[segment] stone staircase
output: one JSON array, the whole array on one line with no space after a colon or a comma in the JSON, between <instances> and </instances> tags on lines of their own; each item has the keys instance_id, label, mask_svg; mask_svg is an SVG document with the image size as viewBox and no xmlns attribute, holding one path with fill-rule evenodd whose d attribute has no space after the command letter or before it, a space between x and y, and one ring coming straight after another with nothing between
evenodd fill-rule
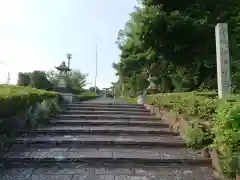
<instances>
[{"instance_id":1,"label":"stone staircase","mask_svg":"<svg viewBox=\"0 0 240 180\"><path fill-rule=\"evenodd\" d=\"M153 179L181 179L185 180L189 179L202 180L212 179L211 161L190 150L186 149L185 144L176 132L171 132L166 124L161 121L158 117L152 117L143 105L132 104L124 102L106 101L102 101L77 102L67 105L65 112L58 115L55 119L51 120L47 126L33 130L29 133L16 139L12 139L8 141L10 148L1 155L0 162L5 166L2 170L2 179L6 176L6 169L15 169L21 167L25 171L31 168L31 174L25 179L30 179L46 175L49 180L54 176L56 180L67 174L69 179L83 179L81 175L82 170L87 168L94 169L94 174L89 172L85 179L100 179L96 172L100 169L104 169L101 174L109 174L108 171L112 171L112 175L103 179ZM120 167L126 171L131 170L129 173L115 172ZM40 175L36 173L44 167L45 171ZM59 172L59 168L66 173L59 173L56 177L56 171ZM58 169L47 174L53 167ZM68 168L68 172L72 172L71 176L65 172Z\"/></svg>"}]
</instances>

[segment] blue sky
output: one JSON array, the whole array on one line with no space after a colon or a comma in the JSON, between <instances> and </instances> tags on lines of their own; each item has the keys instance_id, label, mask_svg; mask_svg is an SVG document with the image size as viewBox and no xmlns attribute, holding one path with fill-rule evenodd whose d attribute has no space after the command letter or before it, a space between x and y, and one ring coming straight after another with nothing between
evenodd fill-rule
<instances>
[{"instance_id":1,"label":"blue sky","mask_svg":"<svg viewBox=\"0 0 240 180\"><path fill-rule=\"evenodd\" d=\"M79 69L84 73L88 73L88 82L94 84L95 70L95 47L97 35L99 36L98 45L98 74L97 85L101 88L109 86L111 82L116 80L115 73L111 66L113 62L119 61L119 51L115 43L117 35L119 29L124 27L124 25L129 18L129 14L133 9L136 4L136 0L43 0L2 0L0 3L0 60L6 61L9 67L0 65L0 83L6 82L7 71L11 71L11 83L15 83L17 79L17 73L22 71L43 70L49 70L58 65L64 60L66 60L66 53L71 52L73 57L71 67L74 69Z\"/></svg>"}]
</instances>

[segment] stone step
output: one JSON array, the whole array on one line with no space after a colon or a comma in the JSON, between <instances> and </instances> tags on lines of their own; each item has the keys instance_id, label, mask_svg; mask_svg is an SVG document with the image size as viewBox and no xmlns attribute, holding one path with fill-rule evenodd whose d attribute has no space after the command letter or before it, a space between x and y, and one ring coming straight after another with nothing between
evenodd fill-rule
<instances>
[{"instance_id":1,"label":"stone step","mask_svg":"<svg viewBox=\"0 0 240 180\"><path fill-rule=\"evenodd\" d=\"M130 135L178 135L178 133L171 132L169 128L163 128L165 127L159 128L151 127L147 127L127 126L123 127L115 126L76 126L67 125L69 126L57 126L45 127L32 130L32 132L39 133L41 133L51 135L63 134L64 135L71 135L90 134L97 134L104 135L102 134L111 135L127 134Z\"/></svg>"},{"instance_id":2,"label":"stone step","mask_svg":"<svg viewBox=\"0 0 240 180\"><path fill-rule=\"evenodd\" d=\"M75 104L79 105L77 104L93 105L120 105L133 106L140 107L138 106L143 106L142 104L138 104L126 102L117 102L105 101L107 102L101 101L94 101L96 102L92 101L80 101L76 102L72 102L71 104Z\"/></svg>"},{"instance_id":3,"label":"stone step","mask_svg":"<svg viewBox=\"0 0 240 180\"><path fill-rule=\"evenodd\" d=\"M22 150L13 149L8 152L3 154L0 158L0 162L9 162L11 163L16 162L27 163L31 162L40 163L49 163L53 162L64 163L72 162L78 163L87 162L92 163L96 162L129 163L144 163L145 165L150 164L162 164L160 163L168 164L177 163L182 164L186 164L211 165L210 159L205 158L195 152L188 150L184 148L179 148L176 152L176 148L158 148L160 149L152 148L148 149L140 148L132 148L128 149L122 148L76 148L72 149L68 148L39 148L41 149L34 148L20 149Z\"/></svg>"},{"instance_id":4,"label":"stone step","mask_svg":"<svg viewBox=\"0 0 240 180\"><path fill-rule=\"evenodd\" d=\"M120 107L103 107L99 106L91 107L86 107L82 106L84 107L79 106L81 107L76 106L68 107L67 105L66 109L69 110L77 110L81 111L82 110L97 111L128 111L126 112L130 111L134 112L132 111L140 112L138 111L143 112L149 112L148 110L144 108L140 108L128 107L126 108L122 107L118 108Z\"/></svg>"},{"instance_id":5,"label":"stone step","mask_svg":"<svg viewBox=\"0 0 240 180\"><path fill-rule=\"evenodd\" d=\"M97 115L95 114L100 115L100 114L103 115L113 115L117 114L130 115L146 116L150 116L152 114L149 112L145 111L141 112L143 111L126 111L122 110L114 111L104 111L100 110L96 111L86 110L67 110L61 113L64 114L69 114L73 115L77 114L86 115L90 114L91 115Z\"/></svg>"},{"instance_id":6,"label":"stone step","mask_svg":"<svg viewBox=\"0 0 240 180\"><path fill-rule=\"evenodd\" d=\"M65 106L68 107L102 107L109 108L107 107L116 108L131 108L140 109L144 109L146 108L142 105L136 105L132 104L134 105L128 104L98 104L94 103L88 104L84 103L86 104L69 104Z\"/></svg>"},{"instance_id":7,"label":"stone step","mask_svg":"<svg viewBox=\"0 0 240 180\"><path fill-rule=\"evenodd\" d=\"M60 114L62 115L57 115L56 118L63 119L86 119L84 120L89 119L108 119L112 120L117 119L121 119L138 120L160 120L160 117L150 116L138 116L118 114L113 115L103 114L96 115L96 114L93 115L89 114L85 115L77 114L71 115L73 114Z\"/></svg>"},{"instance_id":8,"label":"stone step","mask_svg":"<svg viewBox=\"0 0 240 180\"><path fill-rule=\"evenodd\" d=\"M0 172L0 179L5 180L214 180L218 179L214 177L212 168L203 165L199 166L174 164L167 164L156 166L149 166L139 163L138 165L126 164L122 164L118 165L109 163L99 163L99 165L96 161L94 165L73 163L58 163L44 164L44 163L36 165L35 164L29 165L22 163L18 163L18 167L15 167L7 169L2 169Z\"/></svg>"},{"instance_id":9,"label":"stone step","mask_svg":"<svg viewBox=\"0 0 240 180\"><path fill-rule=\"evenodd\" d=\"M169 125L161 121L152 120L147 121L141 120L130 120L124 119L104 120L97 120L99 119L91 120L83 120L69 119L63 120L52 120L51 119L50 124L61 125L93 125L97 126L106 125L111 125L126 126L131 125L149 127L169 127Z\"/></svg>"},{"instance_id":10,"label":"stone step","mask_svg":"<svg viewBox=\"0 0 240 180\"><path fill-rule=\"evenodd\" d=\"M28 145L29 147L33 147L37 145L37 147L67 147L71 148L84 147L101 147L108 146L113 147L118 146L126 148L129 147L145 147L143 146L150 147L185 147L184 141L178 136L171 136L167 135L157 136L142 136L124 135L120 136L106 135L92 135L66 135L65 136L61 135L55 136L48 135L28 136L22 137L15 139L9 140L4 144L8 145L15 144L19 144Z\"/></svg>"}]
</instances>

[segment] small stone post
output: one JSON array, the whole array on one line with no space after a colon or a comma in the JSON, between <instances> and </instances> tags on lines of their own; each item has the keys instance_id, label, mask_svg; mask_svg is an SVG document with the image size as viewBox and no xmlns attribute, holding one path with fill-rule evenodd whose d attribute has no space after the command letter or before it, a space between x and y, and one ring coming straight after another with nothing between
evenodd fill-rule
<instances>
[{"instance_id":1,"label":"small stone post","mask_svg":"<svg viewBox=\"0 0 240 180\"><path fill-rule=\"evenodd\" d=\"M142 95L138 96L137 104L146 104L146 100L144 94L140 94Z\"/></svg>"},{"instance_id":2,"label":"small stone post","mask_svg":"<svg viewBox=\"0 0 240 180\"><path fill-rule=\"evenodd\" d=\"M226 98L230 96L231 94L231 83L230 64L229 53L228 34L228 27L227 23L219 23L215 28L216 46L217 66L217 72L218 90L218 94L219 98Z\"/></svg>"}]
</instances>

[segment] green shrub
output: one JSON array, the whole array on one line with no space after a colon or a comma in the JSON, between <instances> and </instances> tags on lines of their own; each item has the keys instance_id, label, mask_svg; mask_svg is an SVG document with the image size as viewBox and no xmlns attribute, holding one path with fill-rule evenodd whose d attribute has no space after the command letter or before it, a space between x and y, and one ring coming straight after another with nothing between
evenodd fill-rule
<instances>
[{"instance_id":1,"label":"green shrub","mask_svg":"<svg viewBox=\"0 0 240 180\"><path fill-rule=\"evenodd\" d=\"M154 95L149 95L147 98L149 104L153 104L158 106L160 108L165 108L169 109L174 110L179 113L184 114L186 118L191 118L198 119L206 121L211 121L214 117L216 106L216 100L211 97L215 97L215 93L211 93L207 92L208 93L192 92L185 92L183 93L165 93Z\"/></svg>"},{"instance_id":2,"label":"green shrub","mask_svg":"<svg viewBox=\"0 0 240 180\"><path fill-rule=\"evenodd\" d=\"M61 111L57 101L57 98L53 98L55 99L50 99L42 101L41 103L37 103L36 105L32 106L30 106L27 110L26 116L27 126L30 128L34 128L38 127L47 123L49 119L50 118L54 116L59 112Z\"/></svg>"},{"instance_id":3,"label":"green shrub","mask_svg":"<svg viewBox=\"0 0 240 180\"><path fill-rule=\"evenodd\" d=\"M41 71L34 71L30 73L30 80L31 78L30 85L33 87L39 89L49 90L53 90L53 84L48 80L45 72Z\"/></svg>"},{"instance_id":4,"label":"green shrub","mask_svg":"<svg viewBox=\"0 0 240 180\"><path fill-rule=\"evenodd\" d=\"M34 106L30 107L28 112L27 113L27 123L30 128L36 128L40 126L41 125L46 123L48 118L49 110L45 104L44 102L42 103L37 104Z\"/></svg>"},{"instance_id":5,"label":"green shrub","mask_svg":"<svg viewBox=\"0 0 240 180\"><path fill-rule=\"evenodd\" d=\"M28 86L30 83L30 73L24 73L20 72L18 75L18 83L16 84L23 86Z\"/></svg>"},{"instance_id":6,"label":"green shrub","mask_svg":"<svg viewBox=\"0 0 240 180\"><path fill-rule=\"evenodd\" d=\"M199 127L199 124L194 124L190 125L187 125L187 126L185 130L184 139L186 142L188 146L195 148L201 148L202 146L203 141L204 137L204 134L203 130Z\"/></svg>"},{"instance_id":7,"label":"green shrub","mask_svg":"<svg viewBox=\"0 0 240 180\"><path fill-rule=\"evenodd\" d=\"M133 103L137 103L137 98L127 97L120 97L123 99L127 100L129 102Z\"/></svg>"},{"instance_id":8,"label":"green shrub","mask_svg":"<svg viewBox=\"0 0 240 180\"><path fill-rule=\"evenodd\" d=\"M47 99L50 99L58 96L59 94L54 92L36 89L34 88L20 86L10 85L0 85L0 109L1 109L0 113L0 117L5 117L17 115L19 113L26 110L28 107Z\"/></svg>"},{"instance_id":9,"label":"green shrub","mask_svg":"<svg viewBox=\"0 0 240 180\"><path fill-rule=\"evenodd\" d=\"M18 85L25 86L29 86L40 89L49 90L53 90L53 85L47 78L47 76L45 72L41 71L32 71L34 72L29 72L21 73L21 71L18 75Z\"/></svg>"},{"instance_id":10,"label":"green shrub","mask_svg":"<svg viewBox=\"0 0 240 180\"><path fill-rule=\"evenodd\" d=\"M240 102L238 101L234 102L226 100L222 100L224 101L220 101L216 111L216 115L215 120L214 127L213 129L215 134L215 138L213 143L213 147L215 147L220 156L221 164L220 164L223 172L229 175L233 175L234 174L236 169L237 169L237 157L233 155L239 152L237 151L240 151ZM240 157L239 155L238 158Z\"/></svg>"},{"instance_id":11,"label":"green shrub","mask_svg":"<svg viewBox=\"0 0 240 180\"><path fill-rule=\"evenodd\" d=\"M158 107L170 110L183 115L188 122L188 124L185 130L184 138L187 144L192 147L197 148L205 148L212 147L216 148L220 158L222 171L225 175L229 175L233 177L236 169L237 169L237 158L240 159L240 95L238 94L233 95L232 97L226 100L219 100L217 96L216 92L184 92L182 93L166 93L150 95L147 96L147 102ZM131 102L136 102L136 99L127 97L123 98Z\"/></svg>"},{"instance_id":12,"label":"green shrub","mask_svg":"<svg viewBox=\"0 0 240 180\"><path fill-rule=\"evenodd\" d=\"M56 98L49 100L46 101L46 105L49 110L49 112L48 116L51 117L55 116L57 113L61 111L61 107L60 109L58 102Z\"/></svg>"},{"instance_id":13,"label":"green shrub","mask_svg":"<svg viewBox=\"0 0 240 180\"><path fill-rule=\"evenodd\" d=\"M75 95L76 99L78 99L80 101L84 101L94 99L98 97L99 97L96 93L88 91L86 91L84 92L79 95Z\"/></svg>"},{"instance_id":14,"label":"green shrub","mask_svg":"<svg viewBox=\"0 0 240 180\"><path fill-rule=\"evenodd\" d=\"M184 133L183 138L189 147L194 148L199 148L208 147L206 146L212 144L214 135L213 135L209 129L207 129L200 124L196 121L191 121L190 123L189 121L187 125L186 125Z\"/></svg>"}]
</instances>

